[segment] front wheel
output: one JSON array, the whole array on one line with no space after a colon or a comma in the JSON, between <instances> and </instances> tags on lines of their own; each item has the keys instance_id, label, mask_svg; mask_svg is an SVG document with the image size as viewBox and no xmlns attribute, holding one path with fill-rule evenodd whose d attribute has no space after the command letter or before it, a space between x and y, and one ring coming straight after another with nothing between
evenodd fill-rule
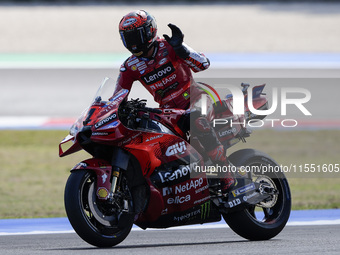
<instances>
[{"instance_id":1,"label":"front wheel","mask_svg":"<svg viewBox=\"0 0 340 255\"><path fill-rule=\"evenodd\" d=\"M291 209L291 196L289 186L286 177L277 163L267 155L261 152L251 149L246 149L235 152L228 159L236 166L242 166L249 170L250 169L256 170L255 172L249 173L254 182L264 182L271 187L278 191L278 193L271 196L271 198L265 201L238 212L223 214L223 217L232 230L242 237L251 240L267 240L272 238L279 234L285 226L289 218ZM268 169L272 169L272 171L268 171Z\"/></svg>"},{"instance_id":2,"label":"front wheel","mask_svg":"<svg viewBox=\"0 0 340 255\"><path fill-rule=\"evenodd\" d=\"M97 182L95 173L89 170L78 170L72 172L68 179L65 189L64 199L66 212L69 220L76 233L85 241L95 246L102 247L110 247L118 244L126 238L132 228L133 222L133 205L131 195L128 187L126 178L122 175L121 180L113 201L101 200L97 198L96 191L96 184Z\"/></svg>"}]
</instances>

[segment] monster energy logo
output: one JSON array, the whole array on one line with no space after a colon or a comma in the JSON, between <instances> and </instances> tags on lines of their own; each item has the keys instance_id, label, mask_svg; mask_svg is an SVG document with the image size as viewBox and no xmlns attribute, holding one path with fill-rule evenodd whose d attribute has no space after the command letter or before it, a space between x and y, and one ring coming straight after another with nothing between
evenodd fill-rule
<instances>
[{"instance_id":1,"label":"monster energy logo","mask_svg":"<svg viewBox=\"0 0 340 255\"><path fill-rule=\"evenodd\" d=\"M201 204L201 220L205 220L205 219L209 218L210 214L210 205L211 201L208 201L203 204Z\"/></svg>"}]
</instances>

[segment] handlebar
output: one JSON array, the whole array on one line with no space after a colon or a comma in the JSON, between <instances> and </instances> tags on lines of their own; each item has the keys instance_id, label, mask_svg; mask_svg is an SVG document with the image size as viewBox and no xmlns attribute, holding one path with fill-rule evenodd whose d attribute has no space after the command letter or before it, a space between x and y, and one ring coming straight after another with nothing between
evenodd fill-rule
<instances>
[{"instance_id":1,"label":"handlebar","mask_svg":"<svg viewBox=\"0 0 340 255\"><path fill-rule=\"evenodd\" d=\"M159 114L163 112L162 110L158 109L151 108L147 107L143 107L145 108L138 108L137 110L145 112L150 112Z\"/></svg>"},{"instance_id":2,"label":"handlebar","mask_svg":"<svg viewBox=\"0 0 340 255\"><path fill-rule=\"evenodd\" d=\"M150 108L145 106L146 104L146 100L144 99L140 100L139 98L135 99L131 99L131 100L126 102L125 106L127 106L131 109L137 111L148 112L155 113L159 114L163 112L162 110L158 109Z\"/></svg>"}]
</instances>

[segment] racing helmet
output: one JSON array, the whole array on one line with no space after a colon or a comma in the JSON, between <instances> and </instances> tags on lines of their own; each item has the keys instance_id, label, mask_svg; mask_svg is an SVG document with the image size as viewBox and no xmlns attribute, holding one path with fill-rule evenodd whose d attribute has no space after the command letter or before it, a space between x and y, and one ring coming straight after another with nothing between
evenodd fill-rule
<instances>
[{"instance_id":1,"label":"racing helmet","mask_svg":"<svg viewBox=\"0 0 340 255\"><path fill-rule=\"evenodd\" d=\"M143 10L137 10L129 13L122 18L119 24L119 32L123 43L126 48L133 54L138 57L141 56L146 55L148 51L156 40L157 36L157 25L154 17L147 12Z\"/></svg>"}]
</instances>

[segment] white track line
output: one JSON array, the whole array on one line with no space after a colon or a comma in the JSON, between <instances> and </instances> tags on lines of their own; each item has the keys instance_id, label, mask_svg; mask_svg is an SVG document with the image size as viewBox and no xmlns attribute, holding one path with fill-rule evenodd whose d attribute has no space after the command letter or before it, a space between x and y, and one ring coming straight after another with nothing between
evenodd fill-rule
<instances>
[{"instance_id":1,"label":"white track line","mask_svg":"<svg viewBox=\"0 0 340 255\"><path fill-rule=\"evenodd\" d=\"M207 229L212 229L229 228L229 226L223 222L219 222L221 223L217 223L198 225L193 225L183 226L168 228L167 230L193 230L198 229L202 230ZM336 219L338 220L327 220L305 221L295 221L289 222L288 221L287 226L313 226L336 225L340 225L340 219ZM0 236L21 235L27 235L50 234L58 234L75 233L75 231L73 230L62 230L60 231L37 231L19 232L15 232L11 233L7 232L0 232ZM144 230L138 227L134 226L131 231L154 231L165 230L167 229L150 229Z\"/></svg>"}]
</instances>

